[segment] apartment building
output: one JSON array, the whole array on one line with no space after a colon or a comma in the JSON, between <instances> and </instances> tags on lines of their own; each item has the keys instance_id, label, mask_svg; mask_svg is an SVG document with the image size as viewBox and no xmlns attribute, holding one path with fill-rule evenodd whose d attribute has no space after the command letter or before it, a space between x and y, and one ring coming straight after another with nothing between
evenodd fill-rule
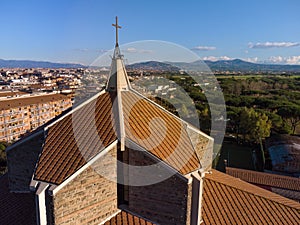
<instances>
[{"instance_id":1,"label":"apartment building","mask_svg":"<svg viewBox=\"0 0 300 225\"><path fill-rule=\"evenodd\" d=\"M12 142L18 140L22 136L34 130L56 116L60 114L65 110L72 106L72 102L71 98L65 95L59 94L40 94L36 95L7 96L5 96L0 98L0 141Z\"/></svg>"}]
</instances>

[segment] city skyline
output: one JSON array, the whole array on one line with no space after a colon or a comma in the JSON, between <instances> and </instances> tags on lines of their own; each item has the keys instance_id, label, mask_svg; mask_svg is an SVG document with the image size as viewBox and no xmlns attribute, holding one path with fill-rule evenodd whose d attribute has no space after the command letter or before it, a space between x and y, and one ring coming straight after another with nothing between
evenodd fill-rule
<instances>
[{"instance_id":1,"label":"city skyline","mask_svg":"<svg viewBox=\"0 0 300 225\"><path fill-rule=\"evenodd\" d=\"M147 2L133 1L115 1L111 2L91 0L86 1L74 0L44 2L33 0L24 2L3 0L0 4L2 10L0 22L3 33L0 44L0 59L20 59L50 61L55 62L90 64L100 55L112 49L114 37L113 27L110 26L114 21L115 16L119 16L119 22L122 27L120 34L120 45L143 40L155 40L171 42L182 46L192 51L202 59L211 60L239 58L251 62L261 62L285 64L300 64L300 28L300 16L298 12L300 4L297 0L281 1L261 1L241 2L236 0L203 2L199 1L180 2L156 1ZM131 53L135 52L140 54L149 53L152 49L138 49L130 48L124 50Z\"/></svg>"}]
</instances>

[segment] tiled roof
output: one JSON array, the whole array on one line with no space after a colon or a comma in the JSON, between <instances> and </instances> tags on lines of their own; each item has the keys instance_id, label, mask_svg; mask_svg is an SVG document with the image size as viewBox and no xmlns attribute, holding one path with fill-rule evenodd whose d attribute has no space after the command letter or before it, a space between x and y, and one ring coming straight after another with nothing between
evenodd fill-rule
<instances>
[{"instance_id":1,"label":"tiled roof","mask_svg":"<svg viewBox=\"0 0 300 225\"><path fill-rule=\"evenodd\" d=\"M0 225L18 225L20 224L25 225L29 225L36 224L36 219L35 214L36 216L35 205L35 197L34 193L10 193L8 186L8 175L6 174L0 177Z\"/></svg>"},{"instance_id":2,"label":"tiled roof","mask_svg":"<svg viewBox=\"0 0 300 225\"><path fill-rule=\"evenodd\" d=\"M300 202L300 191L296 191L283 189L274 187L273 188L272 186L271 191L280 195L294 200Z\"/></svg>"},{"instance_id":3,"label":"tiled roof","mask_svg":"<svg viewBox=\"0 0 300 225\"><path fill-rule=\"evenodd\" d=\"M116 137L114 130L114 121L112 117L112 103L115 98L113 94L105 93L99 96L74 112L68 115L61 120L49 127L46 139L35 173L34 179L56 184L61 183L75 172L81 167L90 159L114 141Z\"/></svg>"},{"instance_id":4,"label":"tiled roof","mask_svg":"<svg viewBox=\"0 0 300 225\"><path fill-rule=\"evenodd\" d=\"M275 224L282 225L291 224L298 225L300 222L300 204L296 202L250 184L241 180L214 170L213 169L212 174L206 174L204 182L202 216L205 224L210 225L226 225L239 224L243 225L248 224Z\"/></svg>"},{"instance_id":5,"label":"tiled roof","mask_svg":"<svg viewBox=\"0 0 300 225\"><path fill-rule=\"evenodd\" d=\"M130 139L150 152L160 159L166 162L175 169L183 174L186 174L200 168L200 163L187 132L185 124L176 117L168 112L167 112L149 100L142 97L130 91L122 92L122 99L126 137Z\"/></svg>"},{"instance_id":6,"label":"tiled roof","mask_svg":"<svg viewBox=\"0 0 300 225\"><path fill-rule=\"evenodd\" d=\"M117 122L112 109L115 94L105 92L72 113L55 123L49 127L43 149L36 170L34 179L56 184L61 183L75 172L102 149L106 147L116 139L116 133L114 127ZM126 138L130 139L153 154L160 159L163 160L179 172L185 174L200 168L200 163L195 151L190 140L184 123L152 102L130 91L124 91L122 94L122 103ZM98 134L93 133L93 125L96 125ZM151 127L150 121L154 122Z\"/></svg>"},{"instance_id":7,"label":"tiled roof","mask_svg":"<svg viewBox=\"0 0 300 225\"><path fill-rule=\"evenodd\" d=\"M120 211L118 214L113 217L108 221L102 224L104 225L155 225L155 224L137 216L125 211Z\"/></svg>"},{"instance_id":8,"label":"tiled roof","mask_svg":"<svg viewBox=\"0 0 300 225\"><path fill-rule=\"evenodd\" d=\"M266 185L268 186L286 189L298 191L300 191L300 178L291 177L263 172L260 172L242 169L227 167L226 168L226 173L232 176L254 184Z\"/></svg>"},{"instance_id":9,"label":"tiled roof","mask_svg":"<svg viewBox=\"0 0 300 225\"><path fill-rule=\"evenodd\" d=\"M0 103L0 110L5 110L13 108L21 107L33 104L44 103L48 102L62 100L70 98L66 96L61 94L48 94L46 95L42 95L26 97L21 97L9 99L1 100Z\"/></svg>"}]
</instances>

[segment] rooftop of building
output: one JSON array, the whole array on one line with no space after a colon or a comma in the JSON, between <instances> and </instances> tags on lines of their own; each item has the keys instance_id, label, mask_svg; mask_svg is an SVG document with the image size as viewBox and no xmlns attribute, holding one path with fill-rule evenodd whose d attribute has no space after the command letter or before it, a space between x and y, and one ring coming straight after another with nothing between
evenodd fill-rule
<instances>
[{"instance_id":1,"label":"rooftop of building","mask_svg":"<svg viewBox=\"0 0 300 225\"><path fill-rule=\"evenodd\" d=\"M36 219L35 198L35 193L12 193L9 191L8 174L4 174L6 175L0 176L0 224L2 225L17 224L30 225L34 224Z\"/></svg>"},{"instance_id":2,"label":"rooftop of building","mask_svg":"<svg viewBox=\"0 0 300 225\"><path fill-rule=\"evenodd\" d=\"M267 186L280 188L289 190L300 191L300 178L293 177L280 175L271 173L261 172L230 167L226 167L226 173L232 176L240 179L253 184L263 185Z\"/></svg>"},{"instance_id":3,"label":"rooftop of building","mask_svg":"<svg viewBox=\"0 0 300 225\"><path fill-rule=\"evenodd\" d=\"M286 198L241 180L215 170L213 170L211 174L206 174L204 181L203 200L202 213L204 224L213 225L252 224L299 224L300 218L300 204L297 202Z\"/></svg>"},{"instance_id":4,"label":"rooftop of building","mask_svg":"<svg viewBox=\"0 0 300 225\"><path fill-rule=\"evenodd\" d=\"M54 101L64 100L69 99L69 97L65 95L61 94L43 94L43 95L23 96L19 97L15 97L11 98L3 99L0 101L0 110L8 110L10 109L22 107L35 104L35 105L40 103L40 104L49 102Z\"/></svg>"},{"instance_id":5,"label":"rooftop of building","mask_svg":"<svg viewBox=\"0 0 300 225\"><path fill-rule=\"evenodd\" d=\"M117 119L114 115L113 110L113 105L116 98L116 94L112 92L102 92L92 100L84 103L61 119L56 121L47 128L46 138L34 177L37 180L57 184L61 183L113 142L117 140L116 127ZM200 162L188 134L186 124L176 117L149 100L136 93L130 91L122 92L122 103L126 138L134 142L144 149L148 151L159 159L164 161L176 170L183 174L187 174L201 167ZM97 134L92 133L96 131L90 127L95 127ZM94 138L86 140L85 137ZM82 140L80 144L77 143Z\"/></svg>"}]
</instances>

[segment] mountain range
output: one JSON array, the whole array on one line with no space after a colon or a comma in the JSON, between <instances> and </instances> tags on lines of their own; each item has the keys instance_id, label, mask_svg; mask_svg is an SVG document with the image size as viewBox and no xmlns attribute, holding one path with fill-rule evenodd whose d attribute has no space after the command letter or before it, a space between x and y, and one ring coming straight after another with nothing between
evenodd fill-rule
<instances>
[{"instance_id":1,"label":"mountain range","mask_svg":"<svg viewBox=\"0 0 300 225\"><path fill-rule=\"evenodd\" d=\"M82 68L86 67L80 64L66 63L56 63L44 61L40 61L24 60L6 60L0 59L0 68Z\"/></svg>"},{"instance_id":2,"label":"mountain range","mask_svg":"<svg viewBox=\"0 0 300 225\"><path fill-rule=\"evenodd\" d=\"M243 72L241 73L250 72L254 73L259 72L265 72L280 73L285 72L300 73L300 65L290 65L268 64L263 64L247 62L239 59L235 59L233 60L205 61L200 60L191 63L175 62L175 63L151 61L132 64L125 66L129 69L146 70L180 71L178 70L196 70L200 68L207 68L206 65L214 72L218 71L222 71ZM20 60L6 60L0 59L0 68L85 68L88 67L80 64L68 63L57 63L42 61Z\"/></svg>"},{"instance_id":3,"label":"mountain range","mask_svg":"<svg viewBox=\"0 0 300 225\"><path fill-rule=\"evenodd\" d=\"M253 63L237 59L233 59L235 60L223 60L212 62L214 61L204 61L210 68L211 70L216 71L216 70L223 71L231 71L252 72L300 72L300 65L291 65L271 64Z\"/></svg>"},{"instance_id":4,"label":"mountain range","mask_svg":"<svg viewBox=\"0 0 300 225\"><path fill-rule=\"evenodd\" d=\"M128 67L134 69L153 70L153 68L157 68L157 70L174 71L179 70L194 71L198 70L205 71L209 68L211 70L215 72L218 71L226 71L248 73L266 72L269 73L281 73L285 72L300 73L300 65L290 65L268 64L263 64L253 63L245 61L238 59L233 60L205 61L200 60L191 63L177 62L164 62L164 63L153 61L146 62L133 64Z\"/></svg>"}]
</instances>

